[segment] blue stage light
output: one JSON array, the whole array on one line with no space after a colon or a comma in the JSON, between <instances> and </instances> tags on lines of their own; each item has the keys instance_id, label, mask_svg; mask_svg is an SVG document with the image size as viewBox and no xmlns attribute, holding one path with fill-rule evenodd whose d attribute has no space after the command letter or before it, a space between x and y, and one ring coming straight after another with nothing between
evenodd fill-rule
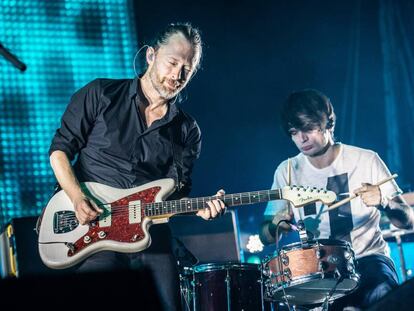
<instances>
[{"instance_id":1,"label":"blue stage light","mask_svg":"<svg viewBox=\"0 0 414 311\"><path fill-rule=\"evenodd\" d=\"M0 1L0 27L2 31L0 42L27 65L27 71L21 73L0 57L0 220L17 217L38 215L53 192L55 181L49 165L48 150L53 135L60 122L60 118L66 107L72 94L83 85L97 77L118 78L132 77L134 74L132 66L134 51L137 42L134 28L132 4L131 0L90 0L40 1L30 0L8 1Z\"/></svg>"}]
</instances>

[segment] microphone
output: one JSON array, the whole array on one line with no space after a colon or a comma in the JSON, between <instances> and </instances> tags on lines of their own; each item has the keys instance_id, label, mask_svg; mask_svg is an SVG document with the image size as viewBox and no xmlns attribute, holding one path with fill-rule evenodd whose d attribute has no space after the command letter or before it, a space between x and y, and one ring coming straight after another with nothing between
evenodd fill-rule
<instances>
[{"instance_id":1,"label":"microphone","mask_svg":"<svg viewBox=\"0 0 414 311\"><path fill-rule=\"evenodd\" d=\"M22 62L13 54L8 50L0 43L0 53L4 58L10 62L18 69L23 72L27 69L27 66Z\"/></svg>"},{"instance_id":2,"label":"microphone","mask_svg":"<svg viewBox=\"0 0 414 311\"><path fill-rule=\"evenodd\" d=\"M271 221L269 220L264 222L263 222L260 228L259 237L261 241L264 245L268 245L273 244L276 242L276 228L278 226ZM298 227L287 220L283 220L283 222L287 224L290 228L282 228L286 231L290 229L294 231L299 231ZM280 233L280 228L279 231Z\"/></svg>"},{"instance_id":3,"label":"microphone","mask_svg":"<svg viewBox=\"0 0 414 311\"><path fill-rule=\"evenodd\" d=\"M297 223L297 225L299 236L300 239L302 244L306 244L308 241L309 240L313 240L314 236L314 234L306 229L305 225L303 220L298 220Z\"/></svg>"}]
</instances>

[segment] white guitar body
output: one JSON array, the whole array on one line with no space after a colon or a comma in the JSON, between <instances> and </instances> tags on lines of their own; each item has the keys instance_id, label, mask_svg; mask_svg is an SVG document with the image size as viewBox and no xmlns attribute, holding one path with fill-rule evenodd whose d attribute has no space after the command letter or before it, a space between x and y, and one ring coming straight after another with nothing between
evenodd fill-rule
<instances>
[{"instance_id":1,"label":"white guitar body","mask_svg":"<svg viewBox=\"0 0 414 311\"><path fill-rule=\"evenodd\" d=\"M63 190L55 194L49 202L42 214L38 240L39 244L39 252L42 260L49 268L62 269L75 265L94 253L105 250L129 253L139 252L149 247L151 240L148 230L151 224L168 221L168 217L146 217L141 202L161 202L173 192L175 184L173 179L166 178L145 184L139 187L128 189L119 189L93 182L82 183L83 190L97 205L107 204L103 206L105 211L96 221L86 225L80 225L75 218L73 204Z\"/></svg>"}]
</instances>

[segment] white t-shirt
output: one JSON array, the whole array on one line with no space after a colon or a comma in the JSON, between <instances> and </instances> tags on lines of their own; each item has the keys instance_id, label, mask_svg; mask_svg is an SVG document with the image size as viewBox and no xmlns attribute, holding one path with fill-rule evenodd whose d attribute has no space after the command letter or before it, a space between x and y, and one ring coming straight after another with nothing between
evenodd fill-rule
<instances>
[{"instance_id":1,"label":"white t-shirt","mask_svg":"<svg viewBox=\"0 0 414 311\"><path fill-rule=\"evenodd\" d=\"M323 206L320 202L299 208L292 207L295 220L303 219L306 229L314 234L315 239L330 239L345 240L350 242L357 258L373 254L381 254L389 256L389 249L382 236L379 225L381 215L376 207L368 207L358 197L332 211L322 213L328 206ZM316 168L309 162L308 158L301 153L291 159L291 185L306 186L328 189L334 191L338 197L338 201L347 197L364 182L374 184L390 176L390 172L376 152L343 144L340 144L340 150L338 156L330 166L320 169ZM275 172L272 189L281 188L287 185L287 175L288 159L279 165ZM382 198L392 199L400 190L394 180L380 186ZM265 216L274 216L276 212L287 208L288 201L278 200L269 202L265 211Z\"/></svg>"}]
</instances>

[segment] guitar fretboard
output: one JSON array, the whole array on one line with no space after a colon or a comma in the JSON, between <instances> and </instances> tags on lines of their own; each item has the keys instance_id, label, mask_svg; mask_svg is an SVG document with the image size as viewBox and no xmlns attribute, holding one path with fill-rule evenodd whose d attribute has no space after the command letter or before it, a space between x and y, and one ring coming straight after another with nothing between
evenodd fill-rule
<instances>
[{"instance_id":1,"label":"guitar fretboard","mask_svg":"<svg viewBox=\"0 0 414 311\"><path fill-rule=\"evenodd\" d=\"M223 196L213 196L166 201L149 203L145 204L145 216L160 216L174 214L193 212L203 209L207 207L207 202L212 200L219 199L223 201L227 206L232 207L230 206L245 205L266 202L273 200L283 199L281 189L275 189L273 190L266 190L233 194L227 194Z\"/></svg>"}]
</instances>

